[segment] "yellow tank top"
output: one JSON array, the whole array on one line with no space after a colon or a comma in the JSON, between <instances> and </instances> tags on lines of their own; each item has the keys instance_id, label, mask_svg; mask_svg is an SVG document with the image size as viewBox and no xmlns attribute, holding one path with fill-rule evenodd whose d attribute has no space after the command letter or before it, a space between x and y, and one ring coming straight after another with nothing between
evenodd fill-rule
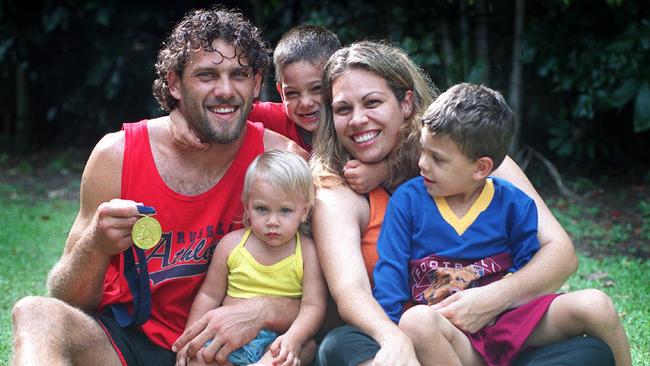
<instances>
[{"instance_id":1,"label":"yellow tank top","mask_svg":"<svg viewBox=\"0 0 650 366\"><path fill-rule=\"evenodd\" d=\"M259 263L244 246L252 230L247 229L239 243L231 252L228 257L227 264L229 270L227 295L236 298L249 298L262 295L295 298L302 298L303 264L299 234L296 232L296 240L295 253L271 265L264 265Z\"/></svg>"}]
</instances>

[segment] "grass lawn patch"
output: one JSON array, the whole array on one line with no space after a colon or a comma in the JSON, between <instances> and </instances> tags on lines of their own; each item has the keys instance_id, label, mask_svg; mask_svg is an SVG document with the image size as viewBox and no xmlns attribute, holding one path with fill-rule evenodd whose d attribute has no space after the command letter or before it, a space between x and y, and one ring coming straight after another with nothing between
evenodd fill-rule
<instances>
[{"instance_id":1,"label":"grass lawn patch","mask_svg":"<svg viewBox=\"0 0 650 366\"><path fill-rule=\"evenodd\" d=\"M603 184L611 189L596 192L585 199L573 201L552 195L545 195L550 207L571 236L580 252L580 268L569 280L561 290L570 291L586 288L599 288L610 295L621 317L631 345L633 365L650 366L650 284L645 273L650 273L650 205L650 182L613 189L610 184ZM11 310L14 303L25 295L42 295L46 294L45 281L48 272L61 255L67 235L78 207L78 195L80 168L64 170L57 166L48 166L40 170L27 163L8 167L4 166L0 157L0 276L0 365L8 365L12 348ZM68 160L84 161L80 158Z\"/></svg>"},{"instance_id":2,"label":"grass lawn patch","mask_svg":"<svg viewBox=\"0 0 650 366\"><path fill-rule=\"evenodd\" d=\"M70 201L58 200L35 203L29 199L13 195L11 200L0 198L0 250L1 254L0 259L0 312L0 365L8 365L11 356L12 342L11 310L13 305L18 299L27 295L42 295L46 294L45 281L48 272L61 255L64 246L64 242L78 207L78 203ZM0 186L0 192L4 193L8 191L8 186Z\"/></svg>"},{"instance_id":3,"label":"grass lawn patch","mask_svg":"<svg viewBox=\"0 0 650 366\"><path fill-rule=\"evenodd\" d=\"M645 274L650 273L650 261L619 256L600 259L595 259L580 255L579 269L567 282L562 288L563 291L573 291L588 288L595 288L603 290L612 298L626 331L631 348L633 365L650 365L650 305L650 282Z\"/></svg>"}]
</instances>

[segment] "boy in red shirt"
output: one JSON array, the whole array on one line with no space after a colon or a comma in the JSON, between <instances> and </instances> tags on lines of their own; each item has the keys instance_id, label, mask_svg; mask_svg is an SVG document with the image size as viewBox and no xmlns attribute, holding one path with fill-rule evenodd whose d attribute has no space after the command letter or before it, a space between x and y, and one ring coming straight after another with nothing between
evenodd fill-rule
<instances>
[{"instance_id":1,"label":"boy in red shirt","mask_svg":"<svg viewBox=\"0 0 650 366\"><path fill-rule=\"evenodd\" d=\"M282 99L281 103L256 101L249 115L249 121L261 122L266 128L283 135L295 142L307 152L311 152L312 137L318 127L321 107L321 79L323 66L328 59L341 45L336 35L325 27L313 25L299 25L286 32L276 46L273 56L276 80L276 87ZM383 162L372 164L363 164L357 160L350 160L346 166L345 176L350 187L358 193L366 193L377 187L389 174L387 165ZM176 143L190 149L204 150L208 146L189 126L181 114L172 112L171 117L173 122L172 137Z\"/></svg>"}]
</instances>

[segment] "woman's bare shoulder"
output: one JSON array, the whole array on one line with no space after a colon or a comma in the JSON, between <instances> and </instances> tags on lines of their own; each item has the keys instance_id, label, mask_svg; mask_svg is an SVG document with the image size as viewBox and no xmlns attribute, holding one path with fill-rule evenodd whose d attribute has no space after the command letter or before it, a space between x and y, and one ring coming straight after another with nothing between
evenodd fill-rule
<instances>
[{"instance_id":1,"label":"woman's bare shoulder","mask_svg":"<svg viewBox=\"0 0 650 366\"><path fill-rule=\"evenodd\" d=\"M341 184L333 187L322 187L317 189L314 210L313 223L316 227L324 225L335 227L343 228L349 225L358 225L360 229L364 229L367 225L369 220L370 210L369 204L365 196L358 194L346 185Z\"/></svg>"}]
</instances>

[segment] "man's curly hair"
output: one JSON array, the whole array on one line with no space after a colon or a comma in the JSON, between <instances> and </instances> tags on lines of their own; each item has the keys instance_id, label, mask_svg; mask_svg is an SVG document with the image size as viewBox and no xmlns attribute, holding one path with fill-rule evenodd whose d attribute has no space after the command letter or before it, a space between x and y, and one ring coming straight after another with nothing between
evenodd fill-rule
<instances>
[{"instance_id":1,"label":"man's curly hair","mask_svg":"<svg viewBox=\"0 0 650 366\"><path fill-rule=\"evenodd\" d=\"M167 78L168 72L174 72L181 77L192 53L201 49L210 52L217 51L211 46L214 40L221 39L231 44L241 53L238 58L247 57L249 65L255 73L265 73L270 65L270 49L267 43L262 40L261 32L237 10L225 9L217 6L210 9L198 10L192 10L177 24L159 52L155 66L156 78L153 84L153 92L154 96L164 111L169 112L178 106L178 101L170 93Z\"/></svg>"}]
</instances>

